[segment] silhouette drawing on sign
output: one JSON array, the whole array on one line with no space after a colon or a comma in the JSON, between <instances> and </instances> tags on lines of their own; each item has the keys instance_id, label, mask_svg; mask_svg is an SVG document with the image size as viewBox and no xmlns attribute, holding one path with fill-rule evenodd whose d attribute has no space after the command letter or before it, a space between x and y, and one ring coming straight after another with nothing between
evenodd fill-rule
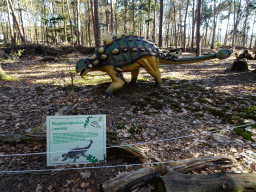
<instances>
[{"instance_id":1,"label":"silhouette drawing on sign","mask_svg":"<svg viewBox=\"0 0 256 192\"><path fill-rule=\"evenodd\" d=\"M72 149L67 153L62 154L62 157L65 158L61 161L64 161L68 159L68 158L73 159L75 160L72 162L76 162L76 158L77 159L81 156L87 157L87 154L86 153L91 146L93 142L94 141L90 140L90 144L86 147L80 148L77 147L77 148Z\"/></svg>"}]
</instances>

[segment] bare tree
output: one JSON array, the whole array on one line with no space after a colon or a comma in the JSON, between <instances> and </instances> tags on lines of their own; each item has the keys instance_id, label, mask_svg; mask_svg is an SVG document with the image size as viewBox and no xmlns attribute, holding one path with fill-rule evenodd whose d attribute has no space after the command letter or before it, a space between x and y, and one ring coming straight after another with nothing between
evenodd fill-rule
<instances>
[{"instance_id":1,"label":"bare tree","mask_svg":"<svg viewBox=\"0 0 256 192\"><path fill-rule=\"evenodd\" d=\"M213 33L212 38L211 49L215 48L214 47L215 38L216 30L216 0L213 0L214 4L214 11L213 26Z\"/></svg>"},{"instance_id":2,"label":"bare tree","mask_svg":"<svg viewBox=\"0 0 256 192\"><path fill-rule=\"evenodd\" d=\"M95 27L94 31L95 41L96 47L99 47L101 42L100 33L99 19L98 6L98 0L94 0L94 13Z\"/></svg>"},{"instance_id":3,"label":"bare tree","mask_svg":"<svg viewBox=\"0 0 256 192\"><path fill-rule=\"evenodd\" d=\"M163 24L163 0L160 0L160 9L159 24L159 39L158 46L161 47L162 47L162 40L163 42L162 32L163 28L162 30L163 26L162 28Z\"/></svg>"},{"instance_id":4,"label":"bare tree","mask_svg":"<svg viewBox=\"0 0 256 192\"><path fill-rule=\"evenodd\" d=\"M186 26L187 14L190 1L191 0L187 0L186 11L185 12L184 25L184 29L183 44L183 52L187 51L186 50Z\"/></svg>"},{"instance_id":5,"label":"bare tree","mask_svg":"<svg viewBox=\"0 0 256 192\"><path fill-rule=\"evenodd\" d=\"M198 4L197 9L198 9L197 20L197 24L196 39L196 55L201 55L201 51L200 40L200 29L201 21L202 5L202 1L200 0L198 0Z\"/></svg>"}]
</instances>

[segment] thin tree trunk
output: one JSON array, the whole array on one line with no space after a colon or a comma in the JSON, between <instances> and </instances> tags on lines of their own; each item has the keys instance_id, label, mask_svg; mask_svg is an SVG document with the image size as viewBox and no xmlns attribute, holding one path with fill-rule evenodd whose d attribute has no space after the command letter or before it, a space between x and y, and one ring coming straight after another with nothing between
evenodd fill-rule
<instances>
[{"instance_id":1,"label":"thin tree trunk","mask_svg":"<svg viewBox=\"0 0 256 192\"><path fill-rule=\"evenodd\" d=\"M153 32L152 37L154 44L156 40L155 41L155 37L156 23L156 8L157 0L155 0L154 9L154 15L153 28Z\"/></svg>"},{"instance_id":2,"label":"thin tree trunk","mask_svg":"<svg viewBox=\"0 0 256 192\"><path fill-rule=\"evenodd\" d=\"M214 49L215 36L216 30L216 0L214 0L214 13L213 28L213 34L212 38L211 49Z\"/></svg>"},{"instance_id":3,"label":"thin tree trunk","mask_svg":"<svg viewBox=\"0 0 256 192\"><path fill-rule=\"evenodd\" d=\"M67 42L67 33L66 20L64 16L65 11L64 10L64 0L62 0L62 12L64 23L64 42Z\"/></svg>"},{"instance_id":4,"label":"thin tree trunk","mask_svg":"<svg viewBox=\"0 0 256 192\"><path fill-rule=\"evenodd\" d=\"M12 19L10 12L10 7L9 0L5 1L7 2L8 18L8 19L10 27L11 41L11 43L16 43L15 39L14 34L13 26L11 22L11 17Z\"/></svg>"},{"instance_id":5,"label":"thin tree trunk","mask_svg":"<svg viewBox=\"0 0 256 192\"><path fill-rule=\"evenodd\" d=\"M224 46L226 46L227 42L228 33L229 27L229 22L230 18L231 8L232 3L231 2L229 6L228 17L227 26L224 40Z\"/></svg>"},{"instance_id":6,"label":"thin tree trunk","mask_svg":"<svg viewBox=\"0 0 256 192\"><path fill-rule=\"evenodd\" d=\"M191 43L191 47L193 50L194 46L194 38L195 24L195 0L193 0L192 15L192 28Z\"/></svg>"},{"instance_id":7,"label":"thin tree trunk","mask_svg":"<svg viewBox=\"0 0 256 192\"><path fill-rule=\"evenodd\" d=\"M124 10L125 8L124 15L124 33L127 34L127 15L128 5L127 0L124 0Z\"/></svg>"},{"instance_id":8,"label":"thin tree trunk","mask_svg":"<svg viewBox=\"0 0 256 192\"><path fill-rule=\"evenodd\" d=\"M15 26L16 26L21 40L23 44L24 43L26 42L24 35L20 26L19 22L15 13L15 11L12 4L12 1L8 0L7 1L12 12L12 14Z\"/></svg>"},{"instance_id":9,"label":"thin tree trunk","mask_svg":"<svg viewBox=\"0 0 256 192\"><path fill-rule=\"evenodd\" d=\"M68 12L69 20L71 32L71 44L74 45L73 34L73 27L71 17L69 4L68 0L66 0L67 4Z\"/></svg>"},{"instance_id":10,"label":"thin tree trunk","mask_svg":"<svg viewBox=\"0 0 256 192\"><path fill-rule=\"evenodd\" d=\"M95 41L96 47L99 47L101 42L100 33L99 19L98 8L98 0L94 0L94 10L95 26Z\"/></svg>"},{"instance_id":11,"label":"thin tree trunk","mask_svg":"<svg viewBox=\"0 0 256 192\"><path fill-rule=\"evenodd\" d=\"M113 18L113 0L110 0L111 9L110 7L111 11L111 15L110 28L111 34L113 34L114 27Z\"/></svg>"},{"instance_id":12,"label":"thin tree trunk","mask_svg":"<svg viewBox=\"0 0 256 192\"><path fill-rule=\"evenodd\" d=\"M162 43L163 39L162 34L163 18L163 0L160 0L160 9L159 24L159 42L158 43L159 47L162 47Z\"/></svg>"},{"instance_id":13,"label":"thin tree trunk","mask_svg":"<svg viewBox=\"0 0 256 192\"><path fill-rule=\"evenodd\" d=\"M245 39L246 34L245 36L247 27L247 22L249 14L249 0L246 0L246 15L244 20L243 31L243 39L242 37L243 48L245 48L245 41L246 37Z\"/></svg>"},{"instance_id":14,"label":"thin tree trunk","mask_svg":"<svg viewBox=\"0 0 256 192\"><path fill-rule=\"evenodd\" d=\"M198 9L197 20L197 24L196 39L196 54L197 56L201 55L201 51L200 40L200 30L201 18L202 8L202 4L201 0L198 0Z\"/></svg>"},{"instance_id":15,"label":"thin tree trunk","mask_svg":"<svg viewBox=\"0 0 256 192\"><path fill-rule=\"evenodd\" d=\"M147 27L147 31L146 38L149 39L150 23L150 20L149 22L150 18L150 14L151 10L150 8L151 4L151 0L148 0L148 18Z\"/></svg>"},{"instance_id":16,"label":"thin tree trunk","mask_svg":"<svg viewBox=\"0 0 256 192\"><path fill-rule=\"evenodd\" d=\"M118 0L116 0L115 11L115 33L118 33Z\"/></svg>"},{"instance_id":17,"label":"thin tree trunk","mask_svg":"<svg viewBox=\"0 0 256 192\"><path fill-rule=\"evenodd\" d=\"M173 1L173 18L174 22L173 20L174 26L174 43L175 41L174 45L175 43L175 47L177 50L177 30L176 26L177 28L176 23L176 14L175 1Z\"/></svg>"},{"instance_id":18,"label":"thin tree trunk","mask_svg":"<svg viewBox=\"0 0 256 192\"><path fill-rule=\"evenodd\" d=\"M186 11L185 12L184 25L184 29L183 44L183 52L186 52L186 23L188 8L189 4L189 0L187 0Z\"/></svg>"},{"instance_id":19,"label":"thin tree trunk","mask_svg":"<svg viewBox=\"0 0 256 192\"><path fill-rule=\"evenodd\" d=\"M240 0L237 11L237 15L235 18L236 9L235 0L234 1L234 29L232 39L232 52L235 48L236 34L237 27L240 19L240 11L241 13L240 8L241 4L241 0Z\"/></svg>"},{"instance_id":20,"label":"thin tree trunk","mask_svg":"<svg viewBox=\"0 0 256 192\"><path fill-rule=\"evenodd\" d=\"M253 31L255 23L256 23L256 12L255 10L255 15L253 24L252 29L251 37L250 42L249 48L253 47L252 46L253 34L254 31Z\"/></svg>"},{"instance_id":21,"label":"thin tree trunk","mask_svg":"<svg viewBox=\"0 0 256 192\"><path fill-rule=\"evenodd\" d=\"M76 0L76 12L77 26L77 46L80 46L81 44L80 29L80 0Z\"/></svg>"}]
</instances>

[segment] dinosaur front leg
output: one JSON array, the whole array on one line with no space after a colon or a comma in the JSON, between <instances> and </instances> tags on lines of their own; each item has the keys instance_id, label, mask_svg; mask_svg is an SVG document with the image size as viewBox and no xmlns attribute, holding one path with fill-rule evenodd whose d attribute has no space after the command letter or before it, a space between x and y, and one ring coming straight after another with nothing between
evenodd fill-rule
<instances>
[{"instance_id":1,"label":"dinosaur front leg","mask_svg":"<svg viewBox=\"0 0 256 192\"><path fill-rule=\"evenodd\" d=\"M125 83L125 81L123 77L121 72L116 71L113 66L109 66L106 70L107 73L111 78L113 82L110 85L105 92L105 94L108 98L108 96L112 96L113 92L121 88Z\"/></svg>"}]
</instances>

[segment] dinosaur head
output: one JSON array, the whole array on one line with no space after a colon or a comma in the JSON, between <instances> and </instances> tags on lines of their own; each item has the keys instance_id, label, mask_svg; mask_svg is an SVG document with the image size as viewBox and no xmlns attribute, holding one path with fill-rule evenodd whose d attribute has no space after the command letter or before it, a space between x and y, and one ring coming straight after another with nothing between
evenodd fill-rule
<instances>
[{"instance_id":1,"label":"dinosaur head","mask_svg":"<svg viewBox=\"0 0 256 192\"><path fill-rule=\"evenodd\" d=\"M232 51L228 49L223 49L219 50L216 54L216 57L219 59L225 59L229 57L232 53Z\"/></svg>"},{"instance_id":2,"label":"dinosaur head","mask_svg":"<svg viewBox=\"0 0 256 192\"><path fill-rule=\"evenodd\" d=\"M82 59L78 60L77 64L76 65L76 72L79 73L80 71L80 76L86 75L87 73L93 69L93 65L88 59L87 57L86 59Z\"/></svg>"}]
</instances>

